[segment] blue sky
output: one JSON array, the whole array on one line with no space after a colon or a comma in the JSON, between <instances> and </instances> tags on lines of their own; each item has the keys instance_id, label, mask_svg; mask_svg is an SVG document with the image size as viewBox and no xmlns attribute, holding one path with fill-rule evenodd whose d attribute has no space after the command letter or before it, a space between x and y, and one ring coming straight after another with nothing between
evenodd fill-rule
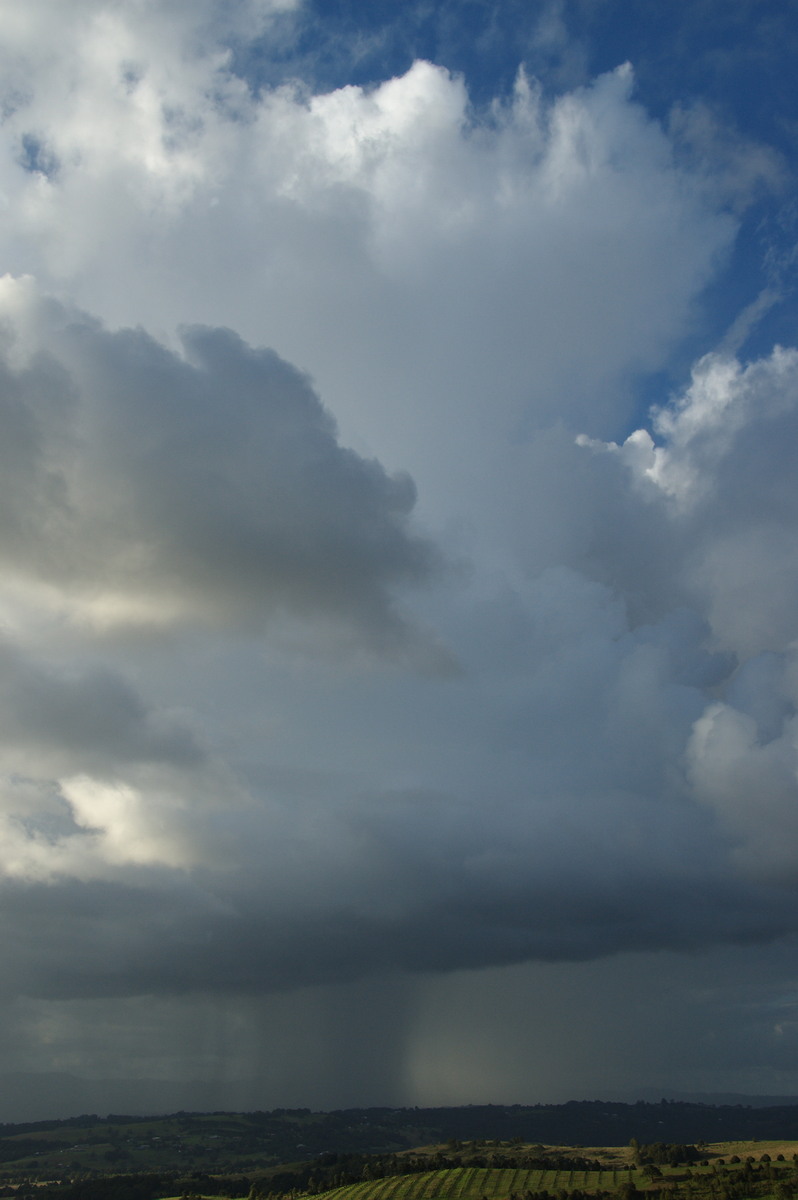
<instances>
[{"instance_id":1,"label":"blue sky","mask_svg":"<svg viewBox=\"0 0 798 1200\"><path fill-rule=\"evenodd\" d=\"M18 1081L2 1119L45 1116L53 1071L76 1080L59 1112L124 1108L125 1082L186 1109L213 1088L216 1107L527 1102L649 1092L798 1094L796 907L798 824L798 388L795 19L788 3L372 3L35 0L1 16L0 283L0 944L3 966L0 1069Z\"/></svg>"}]
</instances>

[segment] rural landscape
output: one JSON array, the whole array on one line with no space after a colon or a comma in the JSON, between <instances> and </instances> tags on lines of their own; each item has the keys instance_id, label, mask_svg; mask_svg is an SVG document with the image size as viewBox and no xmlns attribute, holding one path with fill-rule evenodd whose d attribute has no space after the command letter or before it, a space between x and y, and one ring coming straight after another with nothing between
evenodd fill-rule
<instances>
[{"instance_id":1,"label":"rural landscape","mask_svg":"<svg viewBox=\"0 0 798 1200\"><path fill-rule=\"evenodd\" d=\"M0 1200L798 1200L798 0L0 0Z\"/></svg>"},{"instance_id":2,"label":"rural landscape","mask_svg":"<svg viewBox=\"0 0 798 1200\"><path fill-rule=\"evenodd\" d=\"M632 1105L595 1102L529 1106L473 1106L445 1109L355 1109L323 1114L302 1109L247 1113L180 1113L164 1117L84 1116L58 1121L0 1126L0 1196L60 1197L64 1200L150 1200L221 1197L272 1200L318 1196L331 1200L633 1200L640 1196L692 1200L789 1200L798 1190L798 1107L758 1108L664 1102ZM584 1145L564 1138L553 1144L536 1141L517 1133L506 1136L472 1136L479 1123L491 1133L556 1127L561 1134L591 1128L608 1133L604 1144ZM750 1135L739 1139L670 1141L671 1132L691 1126L700 1131L733 1129ZM638 1128L647 1138L654 1127L663 1131L658 1141L624 1138L629 1128ZM754 1129L765 1134L792 1133L793 1137L755 1135Z\"/></svg>"}]
</instances>

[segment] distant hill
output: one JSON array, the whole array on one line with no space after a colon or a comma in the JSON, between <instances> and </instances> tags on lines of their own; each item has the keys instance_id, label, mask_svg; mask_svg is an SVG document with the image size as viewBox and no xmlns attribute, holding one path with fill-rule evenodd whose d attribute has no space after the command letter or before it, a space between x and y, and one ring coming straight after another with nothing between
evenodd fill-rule
<instances>
[{"instance_id":1,"label":"distant hill","mask_svg":"<svg viewBox=\"0 0 798 1200\"><path fill-rule=\"evenodd\" d=\"M257 1081L164 1081L149 1079L84 1079L66 1072L36 1073L0 1073L0 1123L24 1123L65 1119L70 1115L119 1113L139 1117L163 1116L177 1112L258 1112L263 1105ZM340 1110L351 1112L410 1112L423 1115L427 1125L444 1119L448 1128L473 1111L492 1115L487 1119L502 1121L531 1121L535 1128L561 1130L580 1126L627 1130L632 1125L666 1120L660 1109L663 1096L668 1105L686 1105L688 1109L667 1111L667 1121L700 1120L705 1128L709 1115L696 1111L704 1108L737 1109L789 1109L798 1107L798 1097L719 1093L676 1093L664 1090L648 1089L636 1094L614 1093L601 1099L521 1106L481 1105L440 1108L404 1109L385 1108ZM748 1138L751 1125L757 1125L757 1118L739 1118L732 1114L719 1113L718 1120L737 1131L727 1136ZM485 1128L473 1136L502 1136ZM782 1123L790 1117L774 1114L771 1120ZM623 1144L638 1133L631 1131L625 1139L618 1135ZM526 1136L526 1126L512 1136ZM595 1144L611 1144L602 1136ZM534 1141L547 1141L545 1137L535 1135ZM505 1119L497 1114L516 1114Z\"/></svg>"},{"instance_id":2,"label":"distant hill","mask_svg":"<svg viewBox=\"0 0 798 1200\"><path fill-rule=\"evenodd\" d=\"M798 1095L755 1095L744 1093L730 1093L677 1092L668 1090L644 1089L634 1093L618 1093L609 1098L635 1104L639 1100L655 1103L664 1098L671 1101L680 1101L695 1104L718 1106L769 1107L786 1107L798 1105Z\"/></svg>"},{"instance_id":3,"label":"distant hill","mask_svg":"<svg viewBox=\"0 0 798 1200\"><path fill-rule=\"evenodd\" d=\"M169 1117L117 1116L99 1117L93 1114L64 1120L1 1124L0 1153L7 1164L23 1147L33 1166L37 1158L94 1168L116 1162L127 1170L170 1169L190 1159L215 1170L264 1167L300 1160L310 1160L327 1153L394 1154L424 1145L492 1139L509 1143L578 1146L627 1146L633 1137L641 1143L682 1143L761 1140L798 1141L798 1106L713 1105L667 1100L657 1102L574 1101L558 1105L485 1105L410 1109L374 1108L316 1112L306 1109L279 1109L267 1112L197 1114L181 1112Z\"/></svg>"}]
</instances>

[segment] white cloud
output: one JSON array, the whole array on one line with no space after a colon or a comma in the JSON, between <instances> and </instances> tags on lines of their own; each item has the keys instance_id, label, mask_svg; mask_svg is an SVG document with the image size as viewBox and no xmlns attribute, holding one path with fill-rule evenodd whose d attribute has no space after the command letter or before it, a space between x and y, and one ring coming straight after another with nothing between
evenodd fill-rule
<instances>
[{"instance_id":1,"label":"white cloud","mask_svg":"<svg viewBox=\"0 0 798 1200\"><path fill-rule=\"evenodd\" d=\"M798 429L798 351L776 347L770 356L743 366L733 357L709 355L696 365L690 386L668 406L654 413L653 428L661 443L656 445L647 430L637 430L620 448L580 438L581 444L606 449L625 463L649 509L663 503L673 509L668 522L677 533L679 560L675 585L684 599L705 613L719 642L744 658L789 646L798 636L794 599L798 578L798 544L795 533L798 497L792 483L791 448Z\"/></svg>"},{"instance_id":2,"label":"white cloud","mask_svg":"<svg viewBox=\"0 0 798 1200\"><path fill-rule=\"evenodd\" d=\"M730 839L740 869L759 879L794 883L796 877L795 828L798 817L798 759L796 737L795 647L798 631L795 597L798 586L798 498L791 459L798 430L798 352L777 347L768 357L744 366L733 358L710 355L696 366L689 388L653 417L658 446L643 429L630 436L622 447L591 445L627 470L645 512L667 512L666 523L679 534L668 546L671 595L704 615L712 644L733 654L737 667L718 698L709 699L685 747L690 783L696 798L717 814L721 836ZM645 562L638 562L634 574L640 587L645 587Z\"/></svg>"},{"instance_id":3,"label":"white cloud","mask_svg":"<svg viewBox=\"0 0 798 1200\"><path fill-rule=\"evenodd\" d=\"M61 52L60 43L45 41L56 68L28 72L28 100L8 117L0 146L9 164L9 214L0 255L14 273L28 271L114 325L140 324L166 338L185 321L230 326L254 344L269 344L311 373L349 442L414 475L429 513L449 520L479 482L475 444L492 465L527 428L556 417L583 421L595 433L613 432L626 420L629 373L657 368L691 316L691 303L733 238L735 224L706 202L689 173L676 167L668 138L632 99L632 72L625 67L549 104L521 76L513 99L482 118L472 111L463 81L425 61L374 88L348 87L314 97L290 86L253 95L218 56L186 54L149 30L150 11L99 7L96 13L123 26L130 50L102 23L95 28L96 54ZM61 166L49 177L13 164L29 131ZM125 82L125 65L136 50L140 83ZM477 509L491 503L482 488Z\"/></svg>"}]
</instances>

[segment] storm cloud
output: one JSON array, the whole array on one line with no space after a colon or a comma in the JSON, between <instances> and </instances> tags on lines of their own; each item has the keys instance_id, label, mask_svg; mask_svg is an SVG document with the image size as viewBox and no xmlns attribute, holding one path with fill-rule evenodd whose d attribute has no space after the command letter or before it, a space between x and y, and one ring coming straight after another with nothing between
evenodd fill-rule
<instances>
[{"instance_id":1,"label":"storm cloud","mask_svg":"<svg viewBox=\"0 0 798 1200\"><path fill-rule=\"evenodd\" d=\"M242 711L254 693L276 721L256 755L250 743L233 759L188 728L141 700L123 680L99 672L67 681L6 651L6 761L15 773L25 763L24 822L9 790L8 819L29 833L32 876L48 867L48 898L60 914L48 952L44 931L26 937L21 833L11 842L16 976L42 995L279 988L349 979L378 970L443 970L531 960L588 959L622 951L753 941L795 930L795 861L788 835L796 805L793 576L780 538L793 481L788 458L779 476L771 441L783 446L798 415L798 357L780 351L745 370L718 358L700 364L688 391L654 417L661 445L639 430L622 445L577 443L582 488L613 500L611 531L593 536L594 504L579 501L580 554L525 581L475 598L475 583L450 579L445 644L459 671L444 674L309 659L299 646L282 646L244 668L234 648L217 665L214 686L238 688ZM301 389L299 415L266 405L263 441L254 441L246 391L240 417L188 366L141 334L110 335L89 326L116 370L110 377L96 368L79 327L82 377L64 375L65 394L114 394L114 407L94 417L103 434L99 472L84 438L88 494L113 472L121 481L108 507L66 505L79 551L60 544L95 589L116 577L103 547L128 555L120 521L143 568L128 586L157 612L165 577L192 613L192 587L219 574L224 597L282 594L284 562L270 541L292 527L304 552L336 529L323 464L340 455L342 488L354 485L386 523L376 564L383 566L393 541L413 563L416 548L378 512L393 487L379 470L336 448L317 400ZM740 536L756 558L775 541L777 570L755 591L755 572L743 570L747 600L730 622L727 577L706 569L723 538ZM236 504L222 504L225 525L212 542L205 522L216 520L217 492L196 482L197 462L231 484L238 505L248 483L263 509L244 513L261 536L241 539L266 566L226 551L241 519ZM226 379L239 385L242 356L261 389L298 376L269 355L246 353L229 334L201 334L192 342L233 353ZM341 603L322 549L305 616L312 622L320 596ZM157 419L158 443L152 447L153 407L179 406L184 394L198 404L197 419ZM352 540L374 516L344 507L343 535ZM57 836L35 821L55 808L72 823ZM151 936L141 938L142 907L168 907L169 921L146 922ZM248 613L229 601L222 614L249 630ZM303 482L307 440L321 477ZM35 762L54 764L60 775L34 774ZM220 408L206 433L202 405ZM85 893L92 860L99 893ZM360 566L349 574L352 594L362 585ZM668 590L661 587L661 556L667 556Z\"/></svg>"},{"instance_id":2,"label":"storm cloud","mask_svg":"<svg viewBox=\"0 0 798 1200\"><path fill-rule=\"evenodd\" d=\"M527 995L553 1018L559 986L569 1013L596 980L595 1038L606 1035L620 980L646 973L646 1003L665 1020L656 991L671 963L683 1013L696 1015L705 962L723 962L734 995L735 962L778 960L779 988L789 988L788 948L798 929L798 481L798 351L749 339L787 295L788 259L769 244L764 272L730 313L716 300L752 209L789 187L783 154L697 105L657 121L636 95L632 64L554 86L514 62L511 87L478 104L463 76L424 58L368 86L255 81L243 64L273 44L275 61L302 37L302 5L117 4L84 0L79 14L36 0L35 18L2 16L4 206L0 292L0 930L9 1066L137 1077L155 1070L147 1044L154 1036L168 1079L227 1078L271 1068L272 1103L303 1101L272 1026L284 1028L309 1094L329 1102L477 1099L478 1069L457 1059L440 1012L465 987L454 1029L483 1024L490 994L518 1031ZM395 1042L374 1078L364 1057L348 1093L334 1079L370 1005L369 1047ZM180 1028L206 1029L212 1010L226 1031L205 1051ZM548 6L549 32L568 42L558 6ZM554 1060L545 1056L545 1086L558 1096Z\"/></svg>"},{"instance_id":3,"label":"storm cloud","mask_svg":"<svg viewBox=\"0 0 798 1200\"><path fill-rule=\"evenodd\" d=\"M7 347L4 412L5 451L11 461L4 504L8 530L0 547L9 573L57 592L57 604L74 594L77 614L98 622L165 623L195 614L213 620L261 623L273 609L323 611L379 628L391 625L389 587L403 581L421 582L430 572L434 553L406 524L416 496L409 477L388 478L380 467L337 445L335 426L304 377L270 351L253 352L227 330L193 329L182 332L183 357L164 348L142 330L107 333L95 322L33 297L31 285L4 280Z\"/></svg>"}]
</instances>

